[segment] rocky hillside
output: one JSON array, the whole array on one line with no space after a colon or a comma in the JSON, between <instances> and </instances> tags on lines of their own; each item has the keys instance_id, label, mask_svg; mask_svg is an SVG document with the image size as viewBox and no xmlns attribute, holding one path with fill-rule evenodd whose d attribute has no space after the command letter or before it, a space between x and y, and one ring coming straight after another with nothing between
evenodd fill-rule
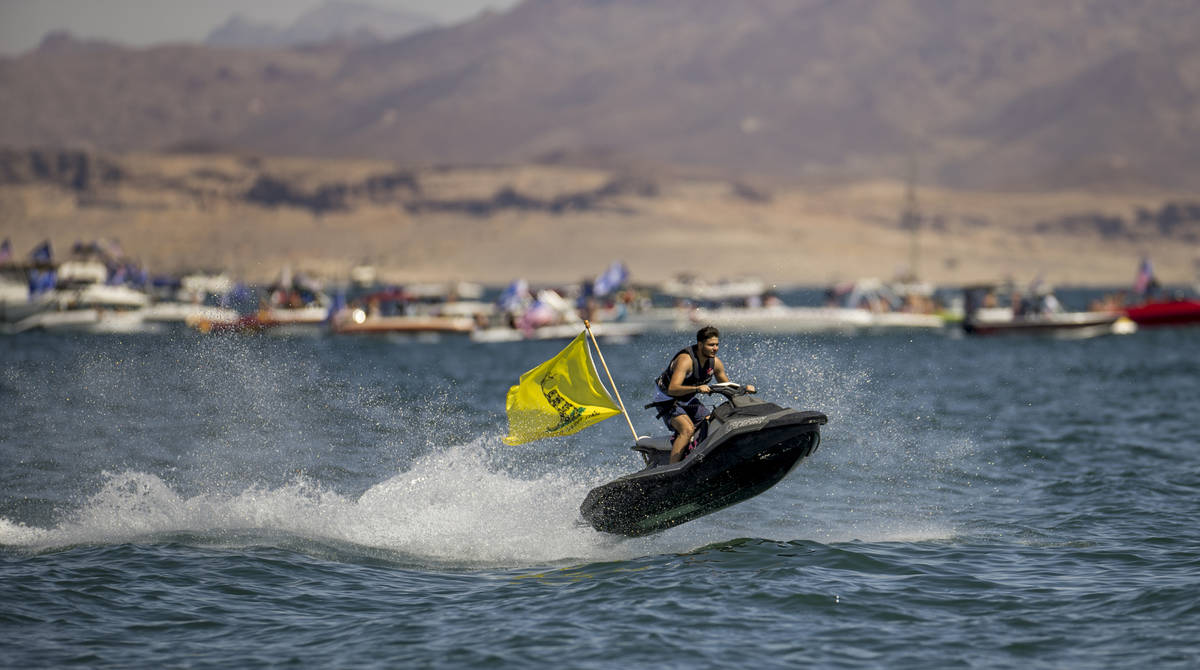
<instances>
[{"instance_id":1,"label":"rocky hillside","mask_svg":"<svg viewBox=\"0 0 1200 670\"><path fill-rule=\"evenodd\" d=\"M106 150L237 149L276 155L353 156L393 160L403 165L542 160L608 165L615 161L700 166L728 173L864 178L901 177L914 156L927 183L993 189L1152 185L1193 190L1200 181L1200 153L1191 145L1200 132L1200 8L1190 0L1012 0L985 2L838 0L527 0L507 12L381 44L250 50L181 46L136 50L60 37L21 57L0 59L0 144L12 146L81 146Z\"/></svg>"}]
</instances>

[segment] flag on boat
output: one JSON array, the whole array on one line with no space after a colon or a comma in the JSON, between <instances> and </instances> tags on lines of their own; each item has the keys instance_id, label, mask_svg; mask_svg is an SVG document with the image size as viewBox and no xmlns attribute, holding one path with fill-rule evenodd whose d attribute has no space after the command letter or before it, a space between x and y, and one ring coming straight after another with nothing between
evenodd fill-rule
<instances>
[{"instance_id":1,"label":"flag on boat","mask_svg":"<svg viewBox=\"0 0 1200 670\"><path fill-rule=\"evenodd\" d=\"M614 261L593 283L593 291L595 296L599 297L603 297L615 291L629 279L629 271L622 261Z\"/></svg>"},{"instance_id":2,"label":"flag on boat","mask_svg":"<svg viewBox=\"0 0 1200 670\"><path fill-rule=\"evenodd\" d=\"M33 263L38 264L48 264L52 262L53 254L50 242L46 240L32 250L30 255Z\"/></svg>"},{"instance_id":3,"label":"flag on boat","mask_svg":"<svg viewBox=\"0 0 1200 670\"><path fill-rule=\"evenodd\" d=\"M571 343L554 357L522 375L517 385L512 386L507 393L506 403L509 431L504 440L505 444L516 445L549 437L569 435L622 412L601 382L591 358L585 332L581 332Z\"/></svg>"},{"instance_id":4,"label":"flag on boat","mask_svg":"<svg viewBox=\"0 0 1200 670\"><path fill-rule=\"evenodd\" d=\"M529 286L527 281L523 279L517 279L512 282L502 293L496 301L502 310L515 312L520 310L532 300Z\"/></svg>"},{"instance_id":5,"label":"flag on boat","mask_svg":"<svg viewBox=\"0 0 1200 670\"><path fill-rule=\"evenodd\" d=\"M1154 275L1151 263L1148 258L1143 258L1139 267L1138 273L1134 285L1134 292L1139 295L1144 295L1158 285Z\"/></svg>"}]
</instances>

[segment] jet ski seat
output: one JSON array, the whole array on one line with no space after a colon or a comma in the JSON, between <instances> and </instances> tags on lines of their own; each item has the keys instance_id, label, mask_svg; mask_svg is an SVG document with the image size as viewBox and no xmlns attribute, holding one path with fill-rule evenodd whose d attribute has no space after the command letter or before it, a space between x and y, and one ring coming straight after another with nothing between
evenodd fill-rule
<instances>
[{"instance_id":1,"label":"jet ski seat","mask_svg":"<svg viewBox=\"0 0 1200 670\"><path fill-rule=\"evenodd\" d=\"M640 436L632 449L641 454L647 467L656 467L668 464L672 447L672 439L668 436Z\"/></svg>"}]
</instances>

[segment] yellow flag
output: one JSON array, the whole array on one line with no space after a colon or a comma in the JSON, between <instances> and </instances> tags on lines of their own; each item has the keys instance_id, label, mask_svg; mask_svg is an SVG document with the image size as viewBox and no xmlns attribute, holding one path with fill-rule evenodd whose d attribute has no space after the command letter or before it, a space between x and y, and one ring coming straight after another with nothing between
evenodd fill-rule
<instances>
[{"instance_id":1,"label":"yellow flag","mask_svg":"<svg viewBox=\"0 0 1200 670\"><path fill-rule=\"evenodd\" d=\"M506 407L510 432L504 439L505 444L514 445L544 438L571 434L621 412L601 383L591 358L583 331L579 336L556 356L521 376L518 384L510 388L507 394Z\"/></svg>"}]
</instances>

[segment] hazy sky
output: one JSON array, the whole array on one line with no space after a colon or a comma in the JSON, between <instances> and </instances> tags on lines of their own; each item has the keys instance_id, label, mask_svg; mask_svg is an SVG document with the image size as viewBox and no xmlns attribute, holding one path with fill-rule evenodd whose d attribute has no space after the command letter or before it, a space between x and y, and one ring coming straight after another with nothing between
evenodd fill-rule
<instances>
[{"instance_id":1,"label":"hazy sky","mask_svg":"<svg viewBox=\"0 0 1200 670\"><path fill-rule=\"evenodd\" d=\"M13 55L36 47L47 32L64 29L79 37L96 38L136 46L143 46L167 42L200 42L214 29L236 13L255 19L286 26L306 11L322 4L322 0L0 0L0 54ZM517 0L356 0L367 4L411 10L448 22L469 18L487 7L502 9L516 4Z\"/></svg>"}]
</instances>

